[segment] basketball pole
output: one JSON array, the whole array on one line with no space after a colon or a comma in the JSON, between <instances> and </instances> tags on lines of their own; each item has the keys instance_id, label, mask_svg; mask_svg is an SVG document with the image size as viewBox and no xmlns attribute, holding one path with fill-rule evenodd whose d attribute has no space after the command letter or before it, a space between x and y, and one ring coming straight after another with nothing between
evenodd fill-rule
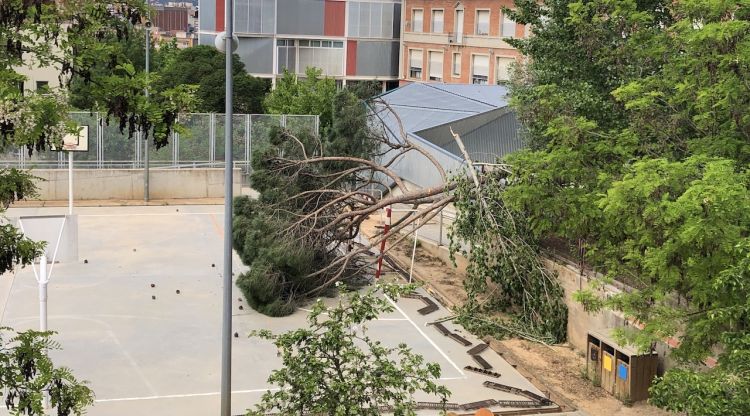
<instances>
[{"instance_id":1,"label":"basketball pole","mask_svg":"<svg viewBox=\"0 0 750 416\"><path fill-rule=\"evenodd\" d=\"M48 282L47 267L47 258L46 254L42 254L40 261L40 269L38 283L39 287L40 317L40 332L46 332L48 327L47 322L47 286Z\"/></svg>"},{"instance_id":2,"label":"basketball pole","mask_svg":"<svg viewBox=\"0 0 750 416\"><path fill-rule=\"evenodd\" d=\"M74 152L68 151L68 159L69 164L68 173L68 197L69 195L68 202L68 211L69 215L73 215L73 170L74 156Z\"/></svg>"}]
</instances>

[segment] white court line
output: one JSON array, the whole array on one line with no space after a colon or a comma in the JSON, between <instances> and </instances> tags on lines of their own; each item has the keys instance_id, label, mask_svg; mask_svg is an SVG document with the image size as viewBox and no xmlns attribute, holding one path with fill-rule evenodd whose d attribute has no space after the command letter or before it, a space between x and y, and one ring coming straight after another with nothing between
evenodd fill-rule
<instances>
[{"instance_id":1,"label":"white court line","mask_svg":"<svg viewBox=\"0 0 750 416\"><path fill-rule=\"evenodd\" d=\"M465 373L451 360L445 352L436 345L432 339L427 336L415 322L411 320L405 312L389 297L385 295L385 297L414 327L452 366L460 373L463 379L467 378Z\"/></svg>"},{"instance_id":2,"label":"white court line","mask_svg":"<svg viewBox=\"0 0 750 416\"><path fill-rule=\"evenodd\" d=\"M223 212L210 212L206 213L202 212L195 213L187 212L181 212L179 213L149 213L111 214L79 214L78 217L123 217L146 216L173 216L196 215L212 215L223 214Z\"/></svg>"},{"instance_id":3,"label":"white court line","mask_svg":"<svg viewBox=\"0 0 750 416\"><path fill-rule=\"evenodd\" d=\"M200 397L216 396L220 395L220 392L212 392L208 393L179 394L158 396L159 395L151 396L105 399L96 399L94 403L120 402L129 401L144 401L149 400L172 399ZM232 391L232 394L240 394L263 393L270 391L276 391L281 390L278 388L268 388L264 389L238 390ZM467 377L444 377L438 379L439 381L458 380L462 380Z\"/></svg>"},{"instance_id":4,"label":"white court line","mask_svg":"<svg viewBox=\"0 0 750 416\"><path fill-rule=\"evenodd\" d=\"M374 320L377 321L406 321L409 319L405 318L378 318ZM296 309L310 313L312 313L312 310L307 309L299 307ZM329 314L324 312L323 315L327 315Z\"/></svg>"},{"instance_id":5,"label":"white court line","mask_svg":"<svg viewBox=\"0 0 750 416\"><path fill-rule=\"evenodd\" d=\"M138 401L151 400L168 399L183 398L198 397L217 396L221 394L220 392L211 392L209 393L177 394L173 395L132 397L126 398L100 399L95 400L95 403L117 402L128 401ZM242 390L232 391L232 394L246 394L280 390L277 388L269 388L267 389Z\"/></svg>"}]
</instances>

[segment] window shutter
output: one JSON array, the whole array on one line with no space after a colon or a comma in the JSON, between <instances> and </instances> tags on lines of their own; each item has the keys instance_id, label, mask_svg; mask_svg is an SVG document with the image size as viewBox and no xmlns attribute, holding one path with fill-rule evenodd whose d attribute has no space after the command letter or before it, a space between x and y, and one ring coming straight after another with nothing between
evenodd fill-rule
<instances>
[{"instance_id":1,"label":"window shutter","mask_svg":"<svg viewBox=\"0 0 750 416\"><path fill-rule=\"evenodd\" d=\"M415 68L422 68L422 51L420 50L411 50L410 53L410 67Z\"/></svg>"},{"instance_id":2,"label":"window shutter","mask_svg":"<svg viewBox=\"0 0 750 416\"><path fill-rule=\"evenodd\" d=\"M430 52L429 55L430 60L429 75L430 77L441 78L443 77L443 52Z\"/></svg>"},{"instance_id":3,"label":"window shutter","mask_svg":"<svg viewBox=\"0 0 750 416\"><path fill-rule=\"evenodd\" d=\"M488 56L478 55L474 55L473 58L474 63L473 64L473 74L476 75L489 76L489 60Z\"/></svg>"}]
</instances>

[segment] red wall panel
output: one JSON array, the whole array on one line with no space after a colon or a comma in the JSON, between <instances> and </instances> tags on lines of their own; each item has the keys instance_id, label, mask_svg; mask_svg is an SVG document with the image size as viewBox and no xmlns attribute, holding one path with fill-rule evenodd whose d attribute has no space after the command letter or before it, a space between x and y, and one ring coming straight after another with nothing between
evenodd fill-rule
<instances>
[{"instance_id":1,"label":"red wall panel","mask_svg":"<svg viewBox=\"0 0 750 416\"><path fill-rule=\"evenodd\" d=\"M352 76L356 75L357 57L357 41L348 40L347 43L346 71L346 76Z\"/></svg>"},{"instance_id":2,"label":"red wall panel","mask_svg":"<svg viewBox=\"0 0 750 416\"><path fill-rule=\"evenodd\" d=\"M344 36L345 30L345 9L346 3L342 1L325 0L324 7L324 36Z\"/></svg>"},{"instance_id":3,"label":"red wall panel","mask_svg":"<svg viewBox=\"0 0 750 416\"><path fill-rule=\"evenodd\" d=\"M216 31L221 32L225 30L225 0L216 0Z\"/></svg>"}]
</instances>

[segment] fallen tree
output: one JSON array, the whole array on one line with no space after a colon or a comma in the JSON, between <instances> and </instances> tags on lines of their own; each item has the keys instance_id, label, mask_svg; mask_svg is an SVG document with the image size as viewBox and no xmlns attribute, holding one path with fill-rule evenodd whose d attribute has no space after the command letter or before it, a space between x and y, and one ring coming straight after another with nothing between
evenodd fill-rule
<instances>
[{"instance_id":1,"label":"fallen tree","mask_svg":"<svg viewBox=\"0 0 750 416\"><path fill-rule=\"evenodd\" d=\"M479 174L466 154L467 173L450 178L437 160L401 129L395 133L368 126L366 109L340 92L334 111L333 134L323 138L278 129L272 132L271 139L253 157L252 185L261 194L257 201L243 196L235 201L234 244L244 262L251 269L236 281L252 307L263 313L276 316L292 313L299 301L330 293L336 282L355 284L368 281L378 261L381 244L387 240L389 249L409 237L410 232L426 224L450 204L455 204L459 211L451 245L454 253L460 250L459 241L471 247L463 252L471 261L467 289L470 301L461 311L462 318L499 309L519 318L504 322L492 321L504 327L523 326L534 338L547 342L564 340L567 314L559 285L539 262L535 248L527 242L521 223L502 205L502 189L497 186L508 166L492 165L491 173ZM442 183L429 188L413 188L403 181L393 168L397 161L409 153L417 153L433 168ZM395 204L410 207L389 229L368 239L360 236L361 225L372 215ZM382 101L370 107L382 112L378 118L391 117L400 125L397 115ZM478 294L486 291L488 282L496 289L489 298L479 299ZM497 334L499 326L481 331ZM373 189L386 190L382 198ZM463 147L460 136L456 134L454 139Z\"/></svg>"},{"instance_id":2,"label":"fallen tree","mask_svg":"<svg viewBox=\"0 0 750 416\"><path fill-rule=\"evenodd\" d=\"M336 95L334 111L334 122L329 135L322 138L307 134L295 134L283 129L274 129L270 139L253 156L252 186L260 193L260 199L239 198L235 201L234 244L244 263L250 266L250 271L240 276L237 283L253 307L261 312L276 316L290 313L298 301L329 292L337 281L356 283L371 273L374 262L373 249L394 234L400 236L391 243L395 243L407 237L398 233L410 227L418 220L427 221L454 200L449 191L454 185L445 180L443 185L431 188L411 190L392 169L393 164L406 153L419 152L431 163L442 178L447 179L444 170L430 154L403 134L397 139L367 125L367 109L350 93L345 91ZM360 237L360 226L369 216L395 204L408 204L419 211L408 214L394 223L390 232L369 240ZM384 198L375 198L373 189L386 190L395 189Z\"/></svg>"}]
</instances>

